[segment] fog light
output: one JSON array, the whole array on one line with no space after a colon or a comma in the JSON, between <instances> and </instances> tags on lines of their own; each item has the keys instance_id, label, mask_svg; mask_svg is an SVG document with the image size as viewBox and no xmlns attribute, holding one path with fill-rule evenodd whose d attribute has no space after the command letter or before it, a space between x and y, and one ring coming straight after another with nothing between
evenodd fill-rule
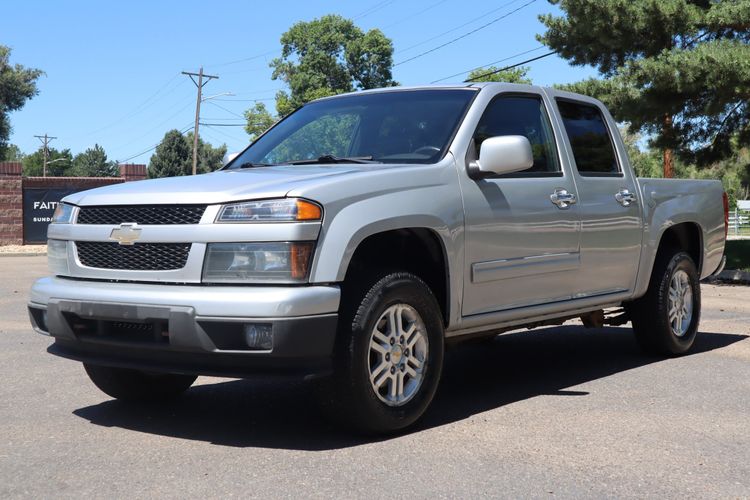
<instances>
[{"instance_id":1,"label":"fog light","mask_svg":"<svg viewBox=\"0 0 750 500\"><path fill-rule=\"evenodd\" d=\"M244 324L245 339L249 348L260 350L272 350L273 340L272 325L268 324Z\"/></svg>"}]
</instances>

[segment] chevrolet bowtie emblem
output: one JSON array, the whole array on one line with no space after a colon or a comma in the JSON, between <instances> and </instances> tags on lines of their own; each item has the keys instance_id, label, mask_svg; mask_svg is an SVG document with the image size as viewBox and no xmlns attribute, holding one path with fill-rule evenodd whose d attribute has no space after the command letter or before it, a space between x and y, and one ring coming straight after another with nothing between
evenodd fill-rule
<instances>
[{"instance_id":1,"label":"chevrolet bowtie emblem","mask_svg":"<svg viewBox=\"0 0 750 500\"><path fill-rule=\"evenodd\" d=\"M117 242L121 245L132 245L140 238L142 229L135 223L123 223L112 230L109 239Z\"/></svg>"}]
</instances>

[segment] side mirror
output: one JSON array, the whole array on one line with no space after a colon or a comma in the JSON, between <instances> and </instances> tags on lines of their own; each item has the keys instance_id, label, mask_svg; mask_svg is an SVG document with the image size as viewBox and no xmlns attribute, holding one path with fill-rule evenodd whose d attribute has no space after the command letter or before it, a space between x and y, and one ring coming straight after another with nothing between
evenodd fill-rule
<instances>
[{"instance_id":1,"label":"side mirror","mask_svg":"<svg viewBox=\"0 0 750 500\"><path fill-rule=\"evenodd\" d=\"M236 158L239 154L239 152L234 152L230 153L228 152L223 156L222 161L222 167L226 166L227 164Z\"/></svg>"},{"instance_id":2,"label":"side mirror","mask_svg":"<svg viewBox=\"0 0 750 500\"><path fill-rule=\"evenodd\" d=\"M532 167L534 162L532 150L530 143L526 137L517 135L491 137L486 139L481 144L479 159L469 165L469 172L472 177L479 178L489 175L497 175L521 171Z\"/></svg>"}]
</instances>

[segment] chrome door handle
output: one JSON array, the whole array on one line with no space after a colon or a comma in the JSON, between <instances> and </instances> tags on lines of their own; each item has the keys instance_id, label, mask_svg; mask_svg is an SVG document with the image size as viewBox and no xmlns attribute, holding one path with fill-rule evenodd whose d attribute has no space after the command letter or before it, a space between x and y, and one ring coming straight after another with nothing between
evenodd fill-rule
<instances>
[{"instance_id":1,"label":"chrome door handle","mask_svg":"<svg viewBox=\"0 0 750 500\"><path fill-rule=\"evenodd\" d=\"M615 198L617 202L626 207L630 205L636 201L636 196L627 189L624 188L615 194Z\"/></svg>"},{"instance_id":2,"label":"chrome door handle","mask_svg":"<svg viewBox=\"0 0 750 500\"><path fill-rule=\"evenodd\" d=\"M577 199L575 194L569 193L566 189L560 188L556 188L554 192L550 196L551 202L561 209L567 209L571 205L576 203Z\"/></svg>"}]
</instances>

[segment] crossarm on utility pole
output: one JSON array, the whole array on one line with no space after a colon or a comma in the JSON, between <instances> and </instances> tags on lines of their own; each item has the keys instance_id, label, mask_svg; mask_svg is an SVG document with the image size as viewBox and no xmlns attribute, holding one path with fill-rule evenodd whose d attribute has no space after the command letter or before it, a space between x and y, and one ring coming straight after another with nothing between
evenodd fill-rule
<instances>
[{"instance_id":1,"label":"crossarm on utility pole","mask_svg":"<svg viewBox=\"0 0 750 500\"><path fill-rule=\"evenodd\" d=\"M197 95L195 119L194 131L193 148L192 171L192 175L196 175L197 171L198 151L199 122L200 116L200 107L202 99L202 87L212 79L217 79L220 77L213 75L205 75L203 72L203 67L201 66L198 73L188 72L183 71L182 74L189 76L197 88ZM198 78L197 83L194 77ZM206 79L204 83L204 78Z\"/></svg>"}]
</instances>

